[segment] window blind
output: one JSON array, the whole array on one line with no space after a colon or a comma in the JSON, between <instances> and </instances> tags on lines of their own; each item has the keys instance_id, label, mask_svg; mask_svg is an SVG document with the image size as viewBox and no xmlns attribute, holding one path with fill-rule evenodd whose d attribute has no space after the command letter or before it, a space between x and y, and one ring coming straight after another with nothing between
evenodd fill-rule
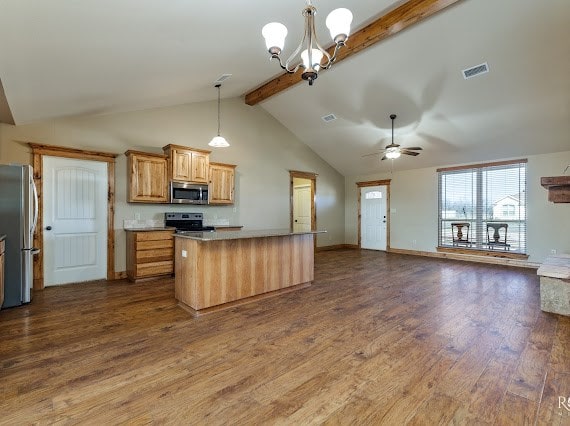
<instances>
[{"instance_id":1,"label":"window blind","mask_svg":"<svg viewBox=\"0 0 570 426\"><path fill-rule=\"evenodd\" d=\"M439 245L443 247L457 247L481 250L502 250L517 253L526 254L526 207L527 203L526 178L526 160L512 161L443 169L438 169ZM460 233L458 238L458 228Z\"/></svg>"}]
</instances>

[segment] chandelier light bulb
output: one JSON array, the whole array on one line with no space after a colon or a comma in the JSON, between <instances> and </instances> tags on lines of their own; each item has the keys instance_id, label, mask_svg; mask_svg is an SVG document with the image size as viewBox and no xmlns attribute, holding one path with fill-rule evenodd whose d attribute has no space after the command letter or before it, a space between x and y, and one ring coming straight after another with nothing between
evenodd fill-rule
<instances>
[{"instance_id":1,"label":"chandelier light bulb","mask_svg":"<svg viewBox=\"0 0 570 426\"><path fill-rule=\"evenodd\" d=\"M268 50L271 54L279 54L284 47L286 37L288 32L286 27L282 24L277 22L273 22L265 25L262 30L262 34L265 40L266 46Z\"/></svg>"},{"instance_id":2,"label":"chandelier light bulb","mask_svg":"<svg viewBox=\"0 0 570 426\"><path fill-rule=\"evenodd\" d=\"M301 57L303 64L307 70L308 69L310 68L316 71L318 71L319 70L321 61L323 56L323 54L320 50L316 49L312 49L312 63L313 64L309 63L308 50L306 49L301 53Z\"/></svg>"},{"instance_id":3,"label":"chandelier light bulb","mask_svg":"<svg viewBox=\"0 0 570 426\"><path fill-rule=\"evenodd\" d=\"M344 42L348 37L350 33L350 25L352 22L353 16L350 10L343 8L339 8L332 11L327 17L326 21L326 25L330 32L332 38L335 43L340 42Z\"/></svg>"}]
</instances>

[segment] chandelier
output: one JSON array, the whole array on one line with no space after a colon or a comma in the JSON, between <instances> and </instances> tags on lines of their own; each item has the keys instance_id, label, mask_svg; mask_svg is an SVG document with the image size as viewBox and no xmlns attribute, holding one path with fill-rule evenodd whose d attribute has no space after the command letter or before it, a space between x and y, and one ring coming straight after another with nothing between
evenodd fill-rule
<instances>
[{"instance_id":1,"label":"chandelier","mask_svg":"<svg viewBox=\"0 0 570 426\"><path fill-rule=\"evenodd\" d=\"M281 56L287 34L287 28L282 23L274 22L265 25L262 30L262 34L265 39L266 45L272 59L277 59L282 69L289 73L295 73L299 68L303 68L302 78L312 84L317 77L319 69L329 69L335 60L338 51L345 43L348 38L353 16L349 9L343 8L334 9L327 17L326 23L335 44L334 52L331 56L319 43L316 36L314 17L317 11L315 7L307 0L307 6L303 9L302 14L305 18L304 35L299 45L289 58L283 63ZM321 63L324 56L325 62ZM299 52L301 61L298 59Z\"/></svg>"},{"instance_id":2,"label":"chandelier","mask_svg":"<svg viewBox=\"0 0 570 426\"><path fill-rule=\"evenodd\" d=\"M218 89L217 109L218 113L218 127L217 136L216 136L210 141L208 145L214 147L221 148L225 147L229 147L230 145L226 140L224 137L220 136L220 90L221 84L219 83L214 86Z\"/></svg>"}]
</instances>

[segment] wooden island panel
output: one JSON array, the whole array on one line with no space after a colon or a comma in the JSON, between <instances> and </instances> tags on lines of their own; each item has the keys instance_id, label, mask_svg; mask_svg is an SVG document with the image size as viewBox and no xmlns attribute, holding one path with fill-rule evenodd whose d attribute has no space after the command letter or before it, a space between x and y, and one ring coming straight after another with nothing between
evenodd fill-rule
<instances>
[{"instance_id":1,"label":"wooden island panel","mask_svg":"<svg viewBox=\"0 0 570 426\"><path fill-rule=\"evenodd\" d=\"M235 301L242 301L262 295L276 294L296 286L309 285L314 277L314 247L312 234L292 235L210 241L202 241L185 238L175 238L175 297L184 307L189 308L193 314L198 315L213 307L226 307L235 305ZM187 258L182 257L182 250L187 252Z\"/></svg>"}]
</instances>

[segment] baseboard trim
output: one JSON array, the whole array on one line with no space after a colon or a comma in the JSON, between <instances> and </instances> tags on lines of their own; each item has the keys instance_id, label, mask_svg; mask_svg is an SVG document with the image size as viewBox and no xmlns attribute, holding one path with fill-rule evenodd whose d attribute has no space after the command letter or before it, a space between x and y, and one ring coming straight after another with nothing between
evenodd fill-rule
<instances>
[{"instance_id":1,"label":"baseboard trim","mask_svg":"<svg viewBox=\"0 0 570 426\"><path fill-rule=\"evenodd\" d=\"M316 252L329 251L333 250L350 249L358 249L358 245L348 244L339 244L335 245L323 246L316 248Z\"/></svg>"},{"instance_id":2,"label":"baseboard trim","mask_svg":"<svg viewBox=\"0 0 570 426\"><path fill-rule=\"evenodd\" d=\"M540 264L524 260L483 256L478 256L445 252L432 252L413 250L391 248L387 251L390 253L419 256L428 257L447 259L466 261L480 263L511 266L526 268L537 269L540 265Z\"/></svg>"}]
</instances>

